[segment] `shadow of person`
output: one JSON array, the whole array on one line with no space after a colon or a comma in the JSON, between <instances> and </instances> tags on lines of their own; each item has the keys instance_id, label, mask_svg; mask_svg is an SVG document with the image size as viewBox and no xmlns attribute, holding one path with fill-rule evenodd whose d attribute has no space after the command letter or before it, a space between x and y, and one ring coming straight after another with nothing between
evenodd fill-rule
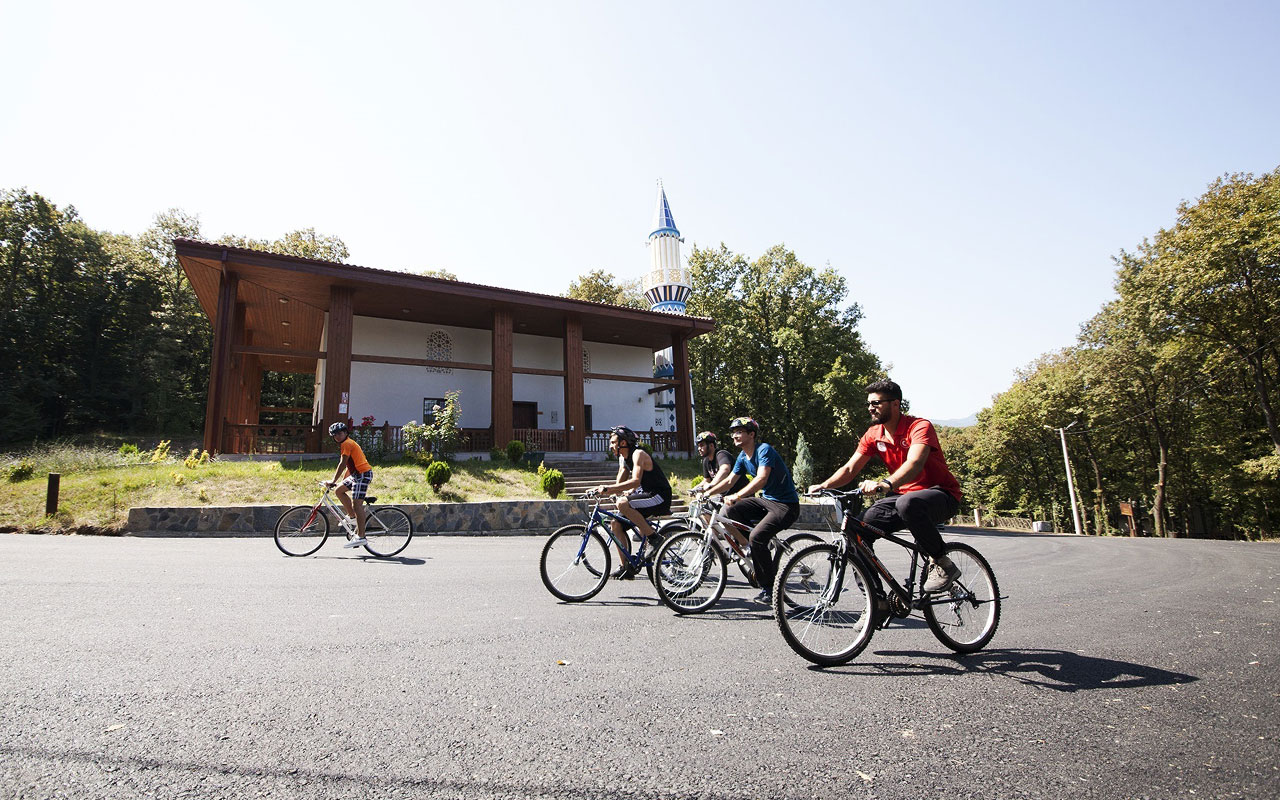
<instances>
[{"instance_id":1,"label":"shadow of person","mask_svg":"<svg viewBox=\"0 0 1280 800\"><path fill-rule=\"evenodd\" d=\"M1072 692L1088 690L1136 688L1182 684L1198 681L1198 677L1131 662L1089 656L1070 651L1026 648L1022 649L992 649L966 655L918 651L876 651L874 655L909 661L864 662L848 665L860 674L934 674L961 675L969 673L986 673L1010 678L1021 683L1057 691Z\"/></svg>"}]
</instances>

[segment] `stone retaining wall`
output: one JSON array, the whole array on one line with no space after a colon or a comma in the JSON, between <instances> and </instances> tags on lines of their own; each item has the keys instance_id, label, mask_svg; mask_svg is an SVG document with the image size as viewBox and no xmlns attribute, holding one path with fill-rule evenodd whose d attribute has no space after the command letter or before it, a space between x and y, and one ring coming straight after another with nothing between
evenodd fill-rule
<instances>
[{"instance_id":1,"label":"stone retaining wall","mask_svg":"<svg viewBox=\"0 0 1280 800\"><path fill-rule=\"evenodd\" d=\"M397 506L410 515L415 531L449 535L536 535L548 533L564 525L582 521L590 512L591 504L576 500L519 500L476 503L409 504ZM127 534L139 536L221 536L226 537L272 535L277 519L290 506L276 505L256 505L232 507L211 507L131 508L129 512ZM801 517L795 528L827 530L834 525L834 512L829 506L805 504L801 508Z\"/></svg>"}]
</instances>

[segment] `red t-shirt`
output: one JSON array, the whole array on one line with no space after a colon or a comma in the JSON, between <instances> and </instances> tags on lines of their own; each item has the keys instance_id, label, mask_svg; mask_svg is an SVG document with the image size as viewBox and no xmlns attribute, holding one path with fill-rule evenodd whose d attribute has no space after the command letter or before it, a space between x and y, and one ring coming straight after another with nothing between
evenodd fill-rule
<instances>
[{"instance_id":1,"label":"red t-shirt","mask_svg":"<svg viewBox=\"0 0 1280 800\"><path fill-rule=\"evenodd\" d=\"M927 444L930 449L924 468L914 479L897 487L896 491L903 493L937 487L949 493L959 501L962 497L959 484L946 465L936 431L928 420L902 414L893 435L889 435L884 425L873 425L860 439L857 450L858 454L868 454L879 457L891 473L895 471L906 461L910 447L916 443Z\"/></svg>"}]
</instances>

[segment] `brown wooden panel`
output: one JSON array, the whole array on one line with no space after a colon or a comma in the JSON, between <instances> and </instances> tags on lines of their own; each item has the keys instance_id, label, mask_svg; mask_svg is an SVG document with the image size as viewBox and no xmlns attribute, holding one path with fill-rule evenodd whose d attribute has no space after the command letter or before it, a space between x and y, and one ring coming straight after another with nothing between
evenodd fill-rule
<instances>
[{"instance_id":1,"label":"brown wooden panel","mask_svg":"<svg viewBox=\"0 0 1280 800\"><path fill-rule=\"evenodd\" d=\"M563 337L564 365L565 434L568 452L582 452L585 447L585 425L582 328L581 319L574 314L565 318Z\"/></svg>"},{"instance_id":2,"label":"brown wooden panel","mask_svg":"<svg viewBox=\"0 0 1280 800\"><path fill-rule=\"evenodd\" d=\"M446 368L480 371L492 371L492 366L487 364L451 361L445 361L388 356L382 356L362 354L353 354L351 358L352 362L363 362Z\"/></svg>"},{"instance_id":3,"label":"brown wooden panel","mask_svg":"<svg viewBox=\"0 0 1280 800\"><path fill-rule=\"evenodd\" d=\"M564 370L544 369L540 368L518 367L512 367L512 372L516 374L525 374L561 377L566 374Z\"/></svg>"},{"instance_id":4,"label":"brown wooden panel","mask_svg":"<svg viewBox=\"0 0 1280 800\"><path fill-rule=\"evenodd\" d=\"M510 310L503 308L494 309L492 317L492 333L491 419L494 432L495 446L503 446L513 438L512 402L513 398L512 366L513 350L513 315Z\"/></svg>"},{"instance_id":5,"label":"brown wooden panel","mask_svg":"<svg viewBox=\"0 0 1280 800\"><path fill-rule=\"evenodd\" d=\"M220 280L211 359L203 448L212 453L221 452L223 428L227 409L227 395L230 379L235 316L234 310L237 296L238 276L233 272L228 271L223 274Z\"/></svg>"},{"instance_id":6,"label":"brown wooden panel","mask_svg":"<svg viewBox=\"0 0 1280 800\"><path fill-rule=\"evenodd\" d=\"M349 405L345 412L338 411L343 393L350 392L350 382L353 328L353 291L345 287L333 287L329 303L329 327L326 339L326 360L324 400L322 426L326 426L336 421L344 421L350 417L352 411Z\"/></svg>"},{"instance_id":7,"label":"brown wooden panel","mask_svg":"<svg viewBox=\"0 0 1280 800\"><path fill-rule=\"evenodd\" d=\"M651 384L658 383L672 383L670 379L659 379L652 376L635 376L608 374L592 372L583 373L585 378L610 381L621 381L647 383Z\"/></svg>"}]
</instances>

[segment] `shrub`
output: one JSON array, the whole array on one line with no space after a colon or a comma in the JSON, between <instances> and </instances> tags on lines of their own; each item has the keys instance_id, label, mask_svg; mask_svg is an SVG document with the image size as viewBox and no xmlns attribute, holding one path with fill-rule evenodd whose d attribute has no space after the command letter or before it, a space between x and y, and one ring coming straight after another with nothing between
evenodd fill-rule
<instances>
[{"instance_id":1,"label":"shrub","mask_svg":"<svg viewBox=\"0 0 1280 800\"><path fill-rule=\"evenodd\" d=\"M150 463L158 463L169 459L169 452L171 440L161 440L150 457Z\"/></svg>"},{"instance_id":2,"label":"shrub","mask_svg":"<svg viewBox=\"0 0 1280 800\"><path fill-rule=\"evenodd\" d=\"M511 440L506 446L506 454L508 459L513 463L519 463L523 457L525 450L523 442L516 440Z\"/></svg>"},{"instance_id":3,"label":"shrub","mask_svg":"<svg viewBox=\"0 0 1280 800\"><path fill-rule=\"evenodd\" d=\"M652 456L653 452L654 452L652 446L648 443L641 440L637 442L636 449L643 451Z\"/></svg>"},{"instance_id":4,"label":"shrub","mask_svg":"<svg viewBox=\"0 0 1280 800\"><path fill-rule=\"evenodd\" d=\"M540 474L539 485L540 489L545 492L554 500L564 489L565 485L565 480L563 475L559 470L553 469L547 469Z\"/></svg>"},{"instance_id":5,"label":"shrub","mask_svg":"<svg viewBox=\"0 0 1280 800\"><path fill-rule=\"evenodd\" d=\"M136 444L130 443L122 443L117 451L118 455L125 458L139 455L139 450Z\"/></svg>"},{"instance_id":6,"label":"shrub","mask_svg":"<svg viewBox=\"0 0 1280 800\"><path fill-rule=\"evenodd\" d=\"M444 461L435 461L426 468L426 479L433 489L438 492L442 486L450 480L452 475L451 469L448 463Z\"/></svg>"},{"instance_id":7,"label":"shrub","mask_svg":"<svg viewBox=\"0 0 1280 800\"><path fill-rule=\"evenodd\" d=\"M29 460L23 459L7 467L4 471L7 475L8 481L14 483L27 480L33 477L35 470L35 465Z\"/></svg>"},{"instance_id":8,"label":"shrub","mask_svg":"<svg viewBox=\"0 0 1280 800\"><path fill-rule=\"evenodd\" d=\"M690 484L690 488L693 488L703 483L703 477L700 475L693 478Z\"/></svg>"},{"instance_id":9,"label":"shrub","mask_svg":"<svg viewBox=\"0 0 1280 800\"><path fill-rule=\"evenodd\" d=\"M506 455L505 451L496 447L489 450L490 460L493 461L499 461L504 459Z\"/></svg>"},{"instance_id":10,"label":"shrub","mask_svg":"<svg viewBox=\"0 0 1280 800\"><path fill-rule=\"evenodd\" d=\"M410 450L405 455L410 461L419 465L426 467L436 461L435 457L433 453L428 451L414 451Z\"/></svg>"}]
</instances>

